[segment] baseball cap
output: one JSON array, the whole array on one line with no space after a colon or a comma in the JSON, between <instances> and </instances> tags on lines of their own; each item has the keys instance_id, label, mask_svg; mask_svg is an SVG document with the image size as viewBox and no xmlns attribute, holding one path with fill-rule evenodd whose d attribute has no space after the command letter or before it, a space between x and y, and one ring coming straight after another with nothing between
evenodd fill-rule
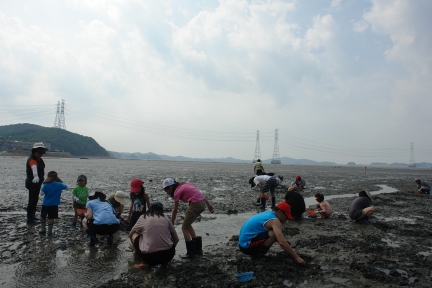
<instances>
[{"instance_id":1,"label":"baseball cap","mask_svg":"<svg viewBox=\"0 0 432 288\"><path fill-rule=\"evenodd\" d=\"M162 184L163 188L161 189L165 189L167 187L175 184L175 181L171 178L166 178L163 182L163 186Z\"/></svg>"},{"instance_id":2,"label":"baseball cap","mask_svg":"<svg viewBox=\"0 0 432 288\"><path fill-rule=\"evenodd\" d=\"M277 208L283 211L287 217L288 219L293 220L293 218L291 212L291 207L288 203L284 202L282 202L277 205Z\"/></svg>"},{"instance_id":3,"label":"baseball cap","mask_svg":"<svg viewBox=\"0 0 432 288\"><path fill-rule=\"evenodd\" d=\"M301 176L299 175L297 175L295 179L297 180L301 180Z\"/></svg>"},{"instance_id":4,"label":"baseball cap","mask_svg":"<svg viewBox=\"0 0 432 288\"><path fill-rule=\"evenodd\" d=\"M135 193L140 192L141 188L144 183L143 181L137 178L135 179L133 179L130 184L130 191L131 193Z\"/></svg>"}]
</instances>

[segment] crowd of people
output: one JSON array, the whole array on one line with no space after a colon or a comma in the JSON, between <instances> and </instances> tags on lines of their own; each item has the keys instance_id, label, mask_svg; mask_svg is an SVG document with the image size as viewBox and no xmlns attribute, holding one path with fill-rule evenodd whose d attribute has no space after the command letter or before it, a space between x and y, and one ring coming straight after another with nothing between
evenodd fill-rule
<instances>
[{"instance_id":1,"label":"crowd of people","mask_svg":"<svg viewBox=\"0 0 432 288\"><path fill-rule=\"evenodd\" d=\"M27 210L27 225L40 224L39 233L49 235L53 233L54 222L58 215L61 195L63 191L71 191L74 213L71 226L75 230L78 222L89 238L89 245L94 247L99 241L97 235L106 235L110 245L113 241L113 236L120 228L122 222L128 224L131 251L143 262L134 266L138 268L145 268L155 265L168 263L174 257L179 238L174 227L177 218L180 202L188 204L181 227L186 247L186 254L180 257L186 259L192 259L203 254L202 236L198 236L192 225L206 208L213 214L214 208L197 187L187 182L177 182L171 178L165 178L161 187L174 202L171 217L164 215L164 205L160 202L150 202L150 197L145 191L144 182L140 179L133 179L130 183L130 204L126 220L122 215L126 205L126 192L118 191L107 196L101 189L87 189L87 176L79 174L75 188L63 183L56 171L49 171L45 180L45 165L42 157L48 150L41 141L34 144L31 154L26 163L26 176L25 184L29 194ZM259 189L257 204L262 212L253 216L244 223L240 230L238 243L240 251L255 260L261 259L276 241L298 264L304 265L305 261L292 249L282 232L282 224L290 220L298 220L306 210L304 199L300 192L306 185L306 181L300 175L296 176L294 182L289 186L282 202L276 204L275 188L282 185L284 176L266 173L260 159L254 166L254 176L248 180L250 185ZM368 224L368 219L375 211L370 193L362 190L349 207L349 217L357 223ZM333 211L329 202L325 201L323 193L317 193L314 198L318 203L315 209L309 209L308 214L312 217L327 219L331 217ZM418 193L430 194L430 187L427 182L415 179ZM36 217L36 209L39 197L43 197L40 217ZM271 210L266 212L266 202L269 191L271 196Z\"/></svg>"}]
</instances>

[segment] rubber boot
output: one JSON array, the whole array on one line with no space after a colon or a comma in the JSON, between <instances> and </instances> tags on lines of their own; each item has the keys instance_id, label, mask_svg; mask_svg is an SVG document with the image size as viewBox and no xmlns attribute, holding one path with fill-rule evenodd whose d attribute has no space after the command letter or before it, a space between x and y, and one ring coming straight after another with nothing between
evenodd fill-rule
<instances>
[{"instance_id":1,"label":"rubber boot","mask_svg":"<svg viewBox=\"0 0 432 288\"><path fill-rule=\"evenodd\" d=\"M261 198L261 203L260 208L261 210L265 210L266 204L266 200L263 196L263 198Z\"/></svg>"},{"instance_id":2,"label":"rubber boot","mask_svg":"<svg viewBox=\"0 0 432 288\"><path fill-rule=\"evenodd\" d=\"M203 255L202 244L202 237L200 236L195 237L197 238L192 238L192 240L195 240L196 244L196 250L195 254L200 256Z\"/></svg>"},{"instance_id":3,"label":"rubber boot","mask_svg":"<svg viewBox=\"0 0 432 288\"><path fill-rule=\"evenodd\" d=\"M41 222L40 225L39 233L41 234L45 234L46 232L46 222Z\"/></svg>"},{"instance_id":4,"label":"rubber boot","mask_svg":"<svg viewBox=\"0 0 432 288\"><path fill-rule=\"evenodd\" d=\"M272 209L274 210L276 207L275 202L276 204L276 198L274 197L272 197Z\"/></svg>"},{"instance_id":5,"label":"rubber boot","mask_svg":"<svg viewBox=\"0 0 432 288\"><path fill-rule=\"evenodd\" d=\"M180 258L185 259L193 259L195 258L196 248L196 241L194 240L190 240L192 241L185 241L186 245L187 253L185 255L181 256L180 257Z\"/></svg>"},{"instance_id":6,"label":"rubber boot","mask_svg":"<svg viewBox=\"0 0 432 288\"><path fill-rule=\"evenodd\" d=\"M53 224L48 224L48 235L52 235L53 231Z\"/></svg>"},{"instance_id":7,"label":"rubber boot","mask_svg":"<svg viewBox=\"0 0 432 288\"><path fill-rule=\"evenodd\" d=\"M95 234L89 229L88 230L87 228L86 233L88 236L90 240L89 244L87 245L92 246L93 246L99 242L98 239L97 239Z\"/></svg>"}]
</instances>

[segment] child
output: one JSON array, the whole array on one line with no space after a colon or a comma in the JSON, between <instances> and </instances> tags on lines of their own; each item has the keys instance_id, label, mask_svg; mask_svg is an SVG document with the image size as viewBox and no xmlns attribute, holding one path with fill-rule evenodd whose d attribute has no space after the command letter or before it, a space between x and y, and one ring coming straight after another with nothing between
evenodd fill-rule
<instances>
[{"instance_id":1,"label":"child","mask_svg":"<svg viewBox=\"0 0 432 288\"><path fill-rule=\"evenodd\" d=\"M54 219L58 218L58 206L60 203L60 199L62 190L66 189L70 190L69 185L63 184L56 171L50 171L47 178L43 183L43 185L40 191L40 196L45 196L43 200L42 205L40 222L40 228L39 233L44 234L46 231L46 218L48 215L48 235L52 234Z\"/></svg>"},{"instance_id":2,"label":"child","mask_svg":"<svg viewBox=\"0 0 432 288\"><path fill-rule=\"evenodd\" d=\"M74 216L72 222L72 228L76 230L76 225L78 214L78 209L86 209L86 206L88 194L88 187L86 187L87 181L87 177L84 175L79 175L77 181L77 186L73 189L72 194L74 212Z\"/></svg>"},{"instance_id":3,"label":"child","mask_svg":"<svg viewBox=\"0 0 432 288\"><path fill-rule=\"evenodd\" d=\"M320 215L320 218L324 218L326 219L330 217L332 213L332 209L330 205L327 201L324 200L324 195L320 193L317 193L314 198L319 203L316 210L315 215Z\"/></svg>"},{"instance_id":4,"label":"child","mask_svg":"<svg viewBox=\"0 0 432 288\"><path fill-rule=\"evenodd\" d=\"M143 186L144 182L138 178L132 180L130 184L130 195L131 203L129 211L128 219L129 225L129 231L133 228L139 217L146 212L146 203L148 208L150 208L150 204L149 195L145 191L145 187Z\"/></svg>"}]
</instances>

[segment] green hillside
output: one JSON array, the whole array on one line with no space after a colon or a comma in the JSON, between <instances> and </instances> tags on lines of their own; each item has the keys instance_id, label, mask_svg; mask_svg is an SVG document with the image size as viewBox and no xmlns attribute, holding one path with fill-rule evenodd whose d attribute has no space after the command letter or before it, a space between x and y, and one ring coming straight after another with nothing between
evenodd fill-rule
<instances>
[{"instance_id":1,"label":"green hillside","mask_svg":"<svg viewBox=\"0 0 432 288\"><path fill-rule=\"evenodd\" d=\"M51 143L51 151L59 151L70 152L71 155L76 156L86 156L109 157L109 153L102 147L91 137L84 136L61 129L57 128L49 128L37 125L24 123L26 124L14 124L12 125L0 126L0 139L5 140L18 141Z\"/></svg>"}]
</instances>

